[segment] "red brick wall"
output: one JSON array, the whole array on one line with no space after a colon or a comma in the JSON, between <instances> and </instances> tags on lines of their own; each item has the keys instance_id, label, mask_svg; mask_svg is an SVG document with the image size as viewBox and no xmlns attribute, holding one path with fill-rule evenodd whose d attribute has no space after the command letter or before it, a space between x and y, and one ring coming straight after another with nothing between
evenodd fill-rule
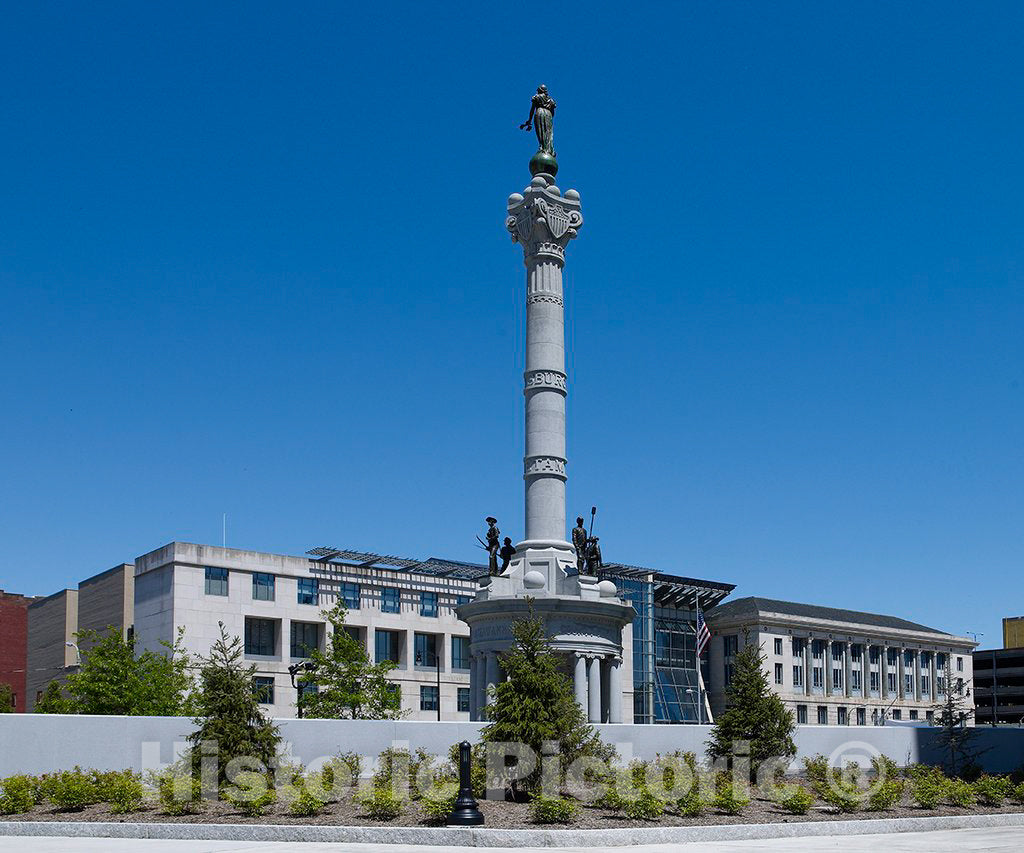
<instances>
[{"instance_id":1,"label":"red brick wall","mask_svg":"<svg viewBox=\"0 0 1024 853\"><path fill-rule=\"evenodd\" d=\"M6 593L0 590L0 681L9 684L16 695L15 711L26 712L27 627L27 606L33 599L18 595Z\"/></svg>"}]
</instances>

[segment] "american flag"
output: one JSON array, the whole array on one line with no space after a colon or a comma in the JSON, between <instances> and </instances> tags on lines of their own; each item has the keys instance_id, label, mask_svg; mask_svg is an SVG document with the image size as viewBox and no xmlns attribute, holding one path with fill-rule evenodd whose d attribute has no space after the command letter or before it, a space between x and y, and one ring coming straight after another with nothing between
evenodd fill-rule
<instances>
[{"instance_id":1,"label":"american flag","mask_svg":"<svg viewBox=\"0 0 1024 853\"><path fill-rule=\"evenodd\" d=\"M711 633L706 624L704 618L703 613L698 604L697 611L696 646L696 655L699 658L711 637Z\"/></svg>"}]
</instances>

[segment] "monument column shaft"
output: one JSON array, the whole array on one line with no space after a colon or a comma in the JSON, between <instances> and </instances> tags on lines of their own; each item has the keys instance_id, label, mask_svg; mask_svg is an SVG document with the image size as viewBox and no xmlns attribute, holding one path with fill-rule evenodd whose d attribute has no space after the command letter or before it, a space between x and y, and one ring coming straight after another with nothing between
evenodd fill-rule
<instances>
[{"instance_id":1,"label":"monument column shaft","mask_svg":"<svg viewBox=\"0 0 1024 853\"><path fill-rule=\"evenodd\" d=\"M547 255L533 255L527 258L527 321L524 383L525 405L525 454L524 458L525 500L525 539L530 540L565 541L566 532L566 397L562 263Z\"/></svg>"}]
</instances>

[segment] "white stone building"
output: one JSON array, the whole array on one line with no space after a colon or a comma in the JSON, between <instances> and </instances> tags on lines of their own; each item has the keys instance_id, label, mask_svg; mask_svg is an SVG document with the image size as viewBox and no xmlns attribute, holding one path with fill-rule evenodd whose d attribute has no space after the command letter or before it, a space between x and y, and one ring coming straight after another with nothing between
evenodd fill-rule
<instances>
[{"instance_id":1,"label":"white stone building","mask_svg":"<svg viewBox=\"0 0 1024 853\"><path fill-rule=\"evenodd\" d=\"M887 720L931 722L933 706L945 698L948 661L952 677L971 685L974 641L895 617L748 596L722 604L705 615L713 636L709 645L709 695L714 714L724 709L734 655L749 642L760 646L768 679L800 724L861 725L879 724Z\"/></svg>"},{"instance_id":2,"label":"white stone building","mask_svg":"<svg viewBox=\"0 0 1024 853\"><path fill-rule=\"evenodd\" d=\"M179 542L173 542L135 560L135 635L139 649L161 650L160 640L172 641L179 627L185 627L184 641L189 653L206 655L219 635L218 622L223 622L229 635L243 638L246 662L254 664L269 716L295 717L297 695L287 668L306 659L306 646L324 649L327 636L322 611L333 606L339 596L348 606L347 626L375 660L392 659L397 664L390 677L400 688L407 719L437 719L439 702L442 720L469 720L469 627L458 621L453 609L471 596L476 584L459 578L459 564L443 561L391 560L399 565L381 566L390 559L347 552L352 559L344 563Z\"/></svg>"}]
</instances>

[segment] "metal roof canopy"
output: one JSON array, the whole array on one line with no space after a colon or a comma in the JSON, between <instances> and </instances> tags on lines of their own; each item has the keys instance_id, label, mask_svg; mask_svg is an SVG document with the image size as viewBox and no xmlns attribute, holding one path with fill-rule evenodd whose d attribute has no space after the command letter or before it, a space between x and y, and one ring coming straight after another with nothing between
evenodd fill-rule
<instances>
[{"instance_id":1,"label":"metal roof canopy","mask_svg":"<svg viewBox=\"0 0 1024 853\"><path fill-rule=\"evenodd\" d=\"M672 575L649 568L622 564L604 564L600 574L649 581L653 584L655 602L660 606L692 609L696 606L698 595L703 610L716 605L735 589L735 585L721 582L703 580Z\"/></svg>"},{"instance_id":2,"label":"metal roof canopy","mask_svg":"<svg viewBox=\"0 0 1024 853\"><path fill-rule=\"evenodd\" d=\"M432 557L422 560L328 547L318 547L305 552L316 558L315 562L326 566L331 565L347 564L362 568L378 567L437 577L470 580L477 580L489 574L487 566Z\"/></svg>"}]
</instances>

